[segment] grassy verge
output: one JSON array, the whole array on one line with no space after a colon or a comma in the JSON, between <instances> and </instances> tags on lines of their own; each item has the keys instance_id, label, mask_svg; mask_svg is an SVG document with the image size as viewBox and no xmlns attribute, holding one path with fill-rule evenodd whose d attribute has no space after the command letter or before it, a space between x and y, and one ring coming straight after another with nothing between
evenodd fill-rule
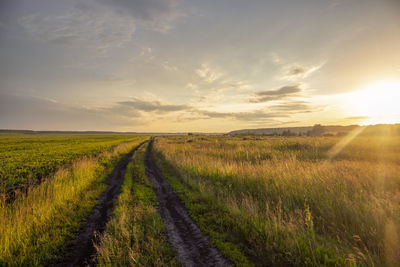
<instances>
[{"instance_id":1,"label":"grassy verge","mask_svg":"<svg viewBox=\"0 0 400 267\"><path fill-rule=\"evenodd\" d=\"M75 234L79 229L83 221L96 203L96 199L105 188L104 179L123 155L127 153L145 139L143 138L130 143L119 144L112 152L108 151L95 158L86 158L75 162L71 167L59 169L52 179L47 179L40 185L29 190L27 194L8 205L2 202L0 206L0 266L30 266L47 265L58 260L63 248L70 244Z\"/></svg>"},{"instance_id":2,"label":"grassy verge","mask_svg":"<svg viewBox=\"0 0 400 267\"><path fill-rule=\"evenodd\" d=\"M298 210L298 217L286 218L284 212L285 207L279 206L262 216L255 215L255 207L251 205L250 196L243 194L238 197L249 205L243 209L235 204L233 186L216 182L189 172L179 169L173 164L165 159L159 150L156 154L157 165L161 168L164 175L176 193L180 196L191 215L203 232L209 236L213 244L219 248L224 255L238 266L320 266L335 266L354 265L351 261L347 260L342 252L346 249L353 252L345 243L339 251L335 246L336 242L328 237L316 234L313 223L313 219L307 202L303 202L303 210ZM236 181L230 177L230 184Z\"/></svg>"},{"instance_id":3,"label":"grassy verge","mask_svg":"<svg viewBox=\"0 0 400 267\"><path fill-rule=\"evenodd\" d=\"M107 226L106 231L98 248L98 256L97 261L100 266L175 266L179 265L175 258L175 253L168 243L163 223L154 206L159 205L151 183L145 174L144 158L145 145L137 151L133 157L133 161L128 165L122 190L115 208L113 216Z\"/></svg>"},{"instance_id":4,"label":"grassy verge","mask_svg":"<svg viewBox=\"0 0 400 267\"><path fill-rule=\"evenodd\" d=\"M251 247L246 247L246 244L240 244L236 238L232 235L233 229L237 227L237 223L239 223L237 216L232 216L225 207L210 197L200 193L199 188L194 188L193 185L185 183L181 178L177 171L173 166L162 160L158 160L158 166L161 166L164 176L167 180L175 192L183 201L191 217L205 234L210 238L212 244L218 248L226 258L232 261L237 266L256 266L245 254L247 249L251 250Z\"/></svg>"},{"instance_id":5,"label":"grassy verge","mask_svg":"<svg viewBox=\"0 0 400 267\"><path fill-rule=\"evenodd\" d=\"M228 232L227 238L239 246L242 252L257 265L332 265L399 266L400 262L400 161L400 140L395 137L356 137L344 146L341 138L319 137L306 138L294 137L239 138L225 137L195 137L178 137L158 138L155 147L165 157L160 164L166 166L163 171L170 174L172 180L176 180L188 191L187 195L198 196L198 200L191 201L198 206L220 207L220 222L204 224L207 229L215 227L218 234ZM202 215L207 220L211 220L212 214L201 215L201 210L193 210L193 217ZM185 202L190 197L184 195ZM336 151L333 157L331 151Z\"/></svg>"}]
</instances>

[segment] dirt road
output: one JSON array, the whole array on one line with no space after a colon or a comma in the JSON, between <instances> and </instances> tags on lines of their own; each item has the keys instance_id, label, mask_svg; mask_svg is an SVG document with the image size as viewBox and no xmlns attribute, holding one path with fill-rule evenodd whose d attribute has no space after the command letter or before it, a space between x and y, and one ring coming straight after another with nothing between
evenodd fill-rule
<instances>
[{"instance_id":1,"label":"dirt road","mask_svg":"<svg viewBox=\"0 0 400 267\"><path fill-rule=\"evenodd\" d=\"M88 217L84 225L76 237L74 244L66 249L67 257L61 262L55 265L60 266L90 266L95 264L94 259L96 254L96 250L93 244L98 242L98 236L104 232L106 225L112 214L114 206L114 203L117 199L121 191L121 187L123 183L127 164L128 164L133 154L145 142L143 142L132 150L125 156L122 159L116 166L110 175L106 178L105 182L108 188L99 196L98 203L93 209L91 213Z\"/></svg>"},{"instance_id":2,"label":"dirt road","mask_svg":"<svg viewBox=\"0 0 400 267\"><path fill-rule=\"evenodd\" d=\"M159 212L165 224L168 237L170 242L177 252L178 259L183 262L183 266L233 266L230 262L222 256L222 254L214 247L210 243L208 239L190 217L183 204L162 175L155 163L152 157L152 149L153 141L150 141L146 153L145 163L146 169L146 173L156 188L156 194L160 204L159 208Z\"/></svg>"}]
</instances>

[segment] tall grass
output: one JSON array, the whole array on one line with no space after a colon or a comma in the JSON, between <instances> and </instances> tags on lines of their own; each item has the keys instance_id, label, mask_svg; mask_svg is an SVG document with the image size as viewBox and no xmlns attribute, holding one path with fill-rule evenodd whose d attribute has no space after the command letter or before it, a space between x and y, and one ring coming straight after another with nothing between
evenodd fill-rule
<instances>
[{"instance_id":1,"label":"tall grass","mask_svg":"<svg viewBox=\"0 0 400 267\"><path fill-rule=\"evenodd\" d=\"M144 146L137 151L133 157L133 161L128 164L122 191L118 199L114 213L101 240L101 244L97 247L98 253L97 259L99 266L173 266L178 265L175 258L175 253L168 243L167 238L162 220L155 207L158 203L151 183L145 174L144 161Z\"/></svg>"},{"instance_id":2,"label":"tall grass","mask_svg":"<svg viewBox=\"0 0 400 267\"><path fill-rule=\"evenodd\" d=\"M42 184L29 190L27 194L18 198L12 204L0 203L0 265L9 266L46 265L57 260L63 248L71 242L75 233L80 227L81 223L96 203L96 199L105 188L103 181L106 175L120 158L135 146L145 139L139 137L136 141L119 145L111 151L107 151L94 158L86 158L74 162L71 167L59 169L52 178L46 179Z\"/></svg>"},{"instance_id":3,"label":"tall grass","mask_svg":"<svg viewBox=\"0 0 400 267\"><path fill-rule=\"evenodd\" d=\"M336 138L248 138L186 138L160 138L155 147L165 158L163 165L166 172L183 186L182 196L187 199L193 198L193 203L201 201L220 214L224 218L218 221L219 226L211 226L215 221L210 213L199 216L210 223L204 225L205 231L216 232L229 231L219 239L237 244L248 257L258 265L322 265L353 264L372 265L390 265L395 266L400 263L400 246L398 242L400 234L400 140L388 137L358 137L332 159L328 160L329 151L340 139ZM192 212L203 212L198 209Z\"/></svg>"}]
</instances>

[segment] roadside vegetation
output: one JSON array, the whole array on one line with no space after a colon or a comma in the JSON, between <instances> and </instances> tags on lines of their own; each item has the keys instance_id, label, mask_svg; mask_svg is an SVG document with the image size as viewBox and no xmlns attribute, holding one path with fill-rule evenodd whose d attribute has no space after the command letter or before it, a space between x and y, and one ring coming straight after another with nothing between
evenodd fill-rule
<instances>
[{"instance_id":1,"label":"roadside vegetation","mask_svg":"<svg viewBox=\"0 0 400 267\"><path fill-rule=\"evenodd\" d=\"M157 138L155 144L156 158L166 178L185 204L193 218L224 255L239 266L249 266L253 264L259 266L315 266L320 265L333 266L354 265L377 266L398 266L400 258L400 140L395 137L357 137L347 142L338 137L202 137L191 136Z\"/></svg>"},{"instance_id":2,"label":"roadside vegetation","mask_svg":"<svg viewBox=\"0 0 400 267\"><path fill-rule=\"evenodd\" d=\"M49 179L45 179L40 185L30 188L27 193L15 199L12 203L0 202L0 266L9 266L47 265L59 261L64 248L71 243L75 234L96 203L96 199L105 188L104 179L110 173L117 162L128 152L147 138L145 137L131 137L129 142L118 145L112 149L107 149L96 156L83 158L75 161L69 166L63 167L56 171ZM117 138L117 143L123 141Z\"/></svg>"},{"instance_id":3,"label":"roadside vegetation","mask_svg":"<svg viewBox=\"0 0 400 267\"><path fill-rule=\"evenodd\" d=\"M92 157L106 150L110 151L117 145L136 138L131 135L87 134L73 134L68 135L64 134L0 134L0 198L4 199L17 196L21 193L25 193L26 189L33 185L39 184L43 178L54 172L60 167L70 163L83 157Z\"/></svg>"},{"instance_id":4,"label":"roadside vegetation","mask_svg":"<svg viewBox=\"0 0 400 267\"><path fill-rule=\"evenodd\" d=\"M191 135L156 137L152 155L170 185L183 202L191 217L228 260L240 266L400 266L400 138L393 136L352 136L299 137L199 136ZM123 156L148 138L139 136L68 136L54 135L31 137L20 135L22 146L15 139L17 135L10 137L0 136L1 156L8 164L0 166L3 198L0 202L0 266L55 265L66 257L66 250L97 202L97 198L107 188L103 181ZM164 224L157 211L158 201L152 184L146 175L144 163L146 145L142 145L134 154L125 172L124 183L112 216L97 246L96 262L101 266L179 266L174 249L169 244ZM11 201L5 197L5 185L17 185L7 179L20 182L26 188ZM15 180L12 171L4 167L13 164L12 157L32 172L20 172ZM46 166L45 158L51 167L43 167L43 173L33 166ZM63 152L67 154L64 161L58 161ZM68 153L78 147L79 154Z\"/></svg>"},{"instance_id":5,"label":"roadside vegetation","mask_svg":"<svg viewBox=\"0 0 400 267\"><path fill-rule=\"evenodd\" d=\"M118 199L112 218L107 225L107 229L104 235L101 239L101 243L97 247L98 252L97 261L100 266L177 266L179 265L175 257L175 253L168 242L163 222L156 209L158 202L152 184L145 174L144 157L146 146L142 146L133 156L133 161L128 164L122 191Z\"/></svg>"}]
</instances>

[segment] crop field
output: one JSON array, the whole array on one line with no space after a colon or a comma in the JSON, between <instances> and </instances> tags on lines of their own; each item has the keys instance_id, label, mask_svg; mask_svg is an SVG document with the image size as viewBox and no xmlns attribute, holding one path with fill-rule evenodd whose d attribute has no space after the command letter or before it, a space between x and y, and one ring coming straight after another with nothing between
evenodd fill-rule
<instances>
[{"instance_id":1,"label":"crop field","mask_svg":"<svg viewBox=\"0 0 400 267\"><path fill-rule=\"evenodd\" d=\"M20 161L21 157L29 157L31 164L36 159L21 147L33 148L28 143L33 142L34 152L41 159L47 159L49 164L61 164L61 162L53 161L52 155L63 158L63 152L67 153L70 164L59 168L46 179L36 186L30 187L25 194L19 194L10 202L4 200L0 202L0 266L37 266L61 264L67 256L71 246L79 241L75 237L95 209L103 208L101 204L109 204L109 202L99 203L108 187L106 177L114 178L115 174L112 170L133 149L145 141L148 137L140 136L112 136L108 135L88 136L69 136L50 135L46 136L29 137L23 136L3 137L4 146L10 151L15 146L13 155L16 161ZM43 166L50 171L56 165L49 167L42 161ZM19 173L20 180L26 180L26 176ZM73 154L73 148L77 149L81 155ZM14 173L12 168L6 172L2 169L2 173ZM8 163L13 161L9 153ZM11 177L1 175L2 180ZM35 172L34 167L30 172ZM101 223L102 219L95 222Z\"/></svg>"},{"instance_id":2,"label":"crop field","mask_svg":"<svg viewBox=\"0 0 400 267\"><path fill-rule=\"evenodd\" d=\"M400 266L400 139L392 136L302 137L195 136L191 135L150 137L146 136L99 135L42 135L34 136L2 136L2 150L8 163L1 165L1 179L19 181L30 189L18 195L11 201L2 201L0 207L0 266L41 266L45 265L74 266L280 266ZM47 172L42 174L35 168L29 168L39 162ZM15 161L26 167L25 172L19 172ZM31 183L29 179L45 177L41 182Z\"/></svg>"},{"instance_id":3,"label":"crop field","mask_svg":"<svg viewBox=\"0 0 400 267\"><path fill-rule=\"evenodd\" d=\"M56 170L61 166L83 157L90 157L121 143L132 140L132 136L120 135L80 135L44 134L0 134L0 194L11 193L18 189L24 189L29 185L38 184L40 180Z\"/></svg>"}]
</instances>

